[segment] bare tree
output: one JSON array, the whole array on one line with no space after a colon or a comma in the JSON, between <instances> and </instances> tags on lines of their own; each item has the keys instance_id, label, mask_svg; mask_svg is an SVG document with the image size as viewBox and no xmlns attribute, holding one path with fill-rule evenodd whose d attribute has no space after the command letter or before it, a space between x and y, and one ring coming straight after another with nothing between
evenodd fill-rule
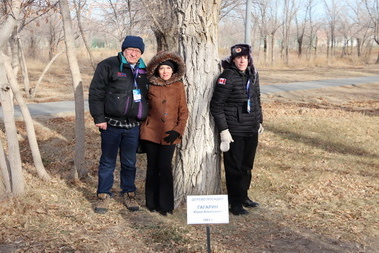
<instances>
[{"instance_id":1,"label":"bare tree","mask_svg":"<svg viewBox=\"0 0 379 253\"><path fill-rule=\"evenodd\" d=\"M267 1L263 0L261 1L254 1L252 6L253 12L252 10L254 20L257 27L258 26L259 27L259 31L261 38L263 42L263 51L265 63L267 63L268 59L268 46L270 33L269 35L268 21L269 17L268 9L270 2L271 1Z\"/></svg>"},{"instance_id":2,"label":"bare tree","mask_svg":"<svg viewBox=\"0 0 379 253\"><path fill-rule=\"evenodd\" d=\"M65 35L65 41L67 58L69 63L73 84L73 88L75 100L75 146L74 169L72 175L72 179L76 180L79 178L83 178L87 177L87 170L84 165L85 138L84 111L84 99L82 79L79 66L76 55L74 40L74 33L72 27L72 23L70 15L70 11L69 7L68 0L60 0L59 2L61 10L62 17Z\"/></svg>"},{"instance_id":3,"label":"bare tree","mask_svg":"<svg viewBox=\"0 0 379 253\"><path fill-rule=\"evenodd\" d=\"M53 4L48 0L40 0L36 1L29 1L22 3L20 18L18 24L15 28L11 38L9 42L11 50L12 67L16 77L21 66L22 73L22 77L25 91L27 96L29 96L30 85L28 71L25 58L22 39L21 41L20 37L20 33L23 29L29 25L34 22L38 22L44 15L54 8L54 4Z\"/></svg>"},{"instance_id":4,"label":"bare tree","mask_svg":"<svg viewBox=\"0 0 379 253\"><path fill-rule=\"evenodd\" d=\"M370 18L372 23L373 37L376 44L379 45L379 0L364 0L365 5ZM378 51L378 56L376 62L376 64L379 64L379 53Z\"/></svg>"},{"instance_id":5,"label":"bare tree","mask_svg":"<svg viewBox=\"0 0 379 253\"><path fill-rule=\"evenodd\" d=\"M288 65L289 61L289 54L290 44L289 46L291 33L292 24L293 20L297 13L299 7L295 4L297 4L295 0L284 0L283 15L282 38L281 55L283 60L286 65Z\"/></svg>"},{"instance_id":6,"label":"bare tree","mask_svg":"<svg viewBox=\"0 0 379 253\"><path fill-rule=\"evenodd\" d=\"M99 27L115 38L120 42L124 39L127 34L141 33L141 26L137 26L140 21L142 26L146 26L146 11L140 1L132 0L108 0L106 1L100 1L95 5L101 10L103 22L99 22ZM144 9L143 13L139 10Z\"/></svg>"},{"instance_id":7,"label":"bare tree","mask_svg":"<svg viewBox=\"0 0 379 253\"><path fill-rule=\"evenodd\" d=\"M25 180L22 171L20 151L19 145L17 137L17 133L14 116L13 112L14 112L12 96L5 70L3 54L0 54L0 101L2 106L4 118L4 123L6 134L8 148L9 164L8 171L9 169L11 190L14 195L22 195L25 191ZM6 13L6 19L0 31L0 51L2 51L6 43L9 39L17 24L17 19L20 13L21 4L21 0L14 0L9 4L9 9ZM2 157L2 164L4 167L4 160ZM5 153L2 150L1 153Z\"/></svg>"},{"instance_id":8,"label":"bare tree","mask_svg":"<svg viewBox=\"0 0 379 253\"><path fill-rule=\"evenodd\" d=\"M78 27L85 46L87 51L90 58L91 65L94 71L96 67L94 60L94 59L89 43L85 34L84 28L82 23L82 19L81 18L83 13L83 9L86 4L86 1L84 0L75 0L74 2L76 14L76 16L78 23Z\"/></svg>"},{"instance_id":9,"label":"bare tree","mask_svg":"<svg viewBox=\"0 0 379 253\"><path fill-rule=\"evenodd\" d=\"M49 180L51 178L46 171L42 161L33 124L33 121L30 114L26 104L21 93L15 76L12 69L10 61L4 54L3 59L5 60L4 64L7 75L13 94L19 105L24 118L25 123L27 132L28 139L31 150L34 163L39 177L45 180Z\"/></svg>"},{"instance_id":10,"label":"bare tree","mask_svg":"<svg viewBox=\"0 0 379 253\"><path fill-rule=\"evenodd\" d=\"M142 0L145 6L148 10L150 20L151 24L150 26L155 36L156 41L157 45L157 51L167 51L169 50L174 51L178 50L178 26L177 16L173 9L172 3L169 1L154 1Z\"/></svg>"},{"instance_id":11,"label":"bare tree","mask_svg":"<svg viewBox=\"0 0 379 253\"><path fill-rule=\"evenodd\" d=\"M296 15L295 19L296 29L296 38L298 49L298 57L301 57L303 52L303 45L306 32L307 25L309 24L311 15L312 3L313 5L312 0L308 0L308 1L305 6L303 13L303 15Z\"/></svg>"},{"instance_id":12,"label":"bare tree","mask_svg":"<svg viewBox=\"0 0 379 253\"><path fill-rule=\"evenodd\" d=\"M64 40L64 33L62 27L63 27L61 18L59 14L59 13L52 12L54 13L50 15L46 18L47 22L46 27L47 27L46 31L42 31L44 35L44 37L46 37L48 41L49 49L48 56L49 54L49 60L53 59L54 57L57 53L59 44Z\"/></svg>"},{"instance_id":13,"label":"bare tree","mask_svg":"<svg viewBox=\"0 0 379 253\"><path fill-rule=\"evenodd\" d=\"M60 51L62 52L57 53L49 62L45 67L40 76L35 86L31 89L30 90L30 95L31 97L35 97L37 90L42 81L44 76L51 66L55 61L64 51Z\"/></svg>"},{"instance_id":14,"label":"bare tree","mask_svg":"<svg viewBox=\"0 0 379 253\"><path fill-rule=\"evenodd\" d=\"M319 29L320 25L320 23L315 20L314 15L315 17L314 10L316 6L315 0L308 0L306 7L307 12L306 14L308 17L308 26L309 24L308 33L308 40L307 55L307 59L310 60L312 56L312 55L317 56L317 33ZM312 54L312 51L314 51L314 54Z\"/></svg>"},{"instance_id":15,"label":"bare tree","mask_svg":"<svg viewBox=\"0 0 379 253\"><path fill-rule=\"evenodd\" d=\"M324 5L326 9L327 26L329 27L328 37L327 54L328 58L335 55L336 39L336 35L338 23L339 19L338 19L340 12L340 1L334 0L329 1L325 0L324 1Z\"/></svg>"},{"instance_id":16,"label":"bare tree","mask_svg":"<svg viewBox=\"0 0 379 253\"><path fill-rule=\"evenodd\" d=\"M222 0L221 3L221 8L220 6L221 13L219 19L221 20L232 13L237 9L241 7L246 6L245 4L246 0Z\"/></svg>"}]
</instances>

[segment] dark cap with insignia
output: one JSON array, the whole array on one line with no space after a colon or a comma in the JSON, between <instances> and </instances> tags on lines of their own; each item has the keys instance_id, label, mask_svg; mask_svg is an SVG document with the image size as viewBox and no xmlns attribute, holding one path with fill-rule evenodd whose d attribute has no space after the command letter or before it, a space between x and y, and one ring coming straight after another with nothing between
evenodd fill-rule
<instances>
[{"instance_id":1,"label":"dark cap with insignia","mask_svg":"<svg viewBox=\"0 0 379 253\"><path fill-rule=\"evenodd\" d=\"M246 44L237 44L231 47L231 59L232 61L235 57L245 55L249 56L251 53L251 49L250 45Z\"/></svg>"}]
</instances>

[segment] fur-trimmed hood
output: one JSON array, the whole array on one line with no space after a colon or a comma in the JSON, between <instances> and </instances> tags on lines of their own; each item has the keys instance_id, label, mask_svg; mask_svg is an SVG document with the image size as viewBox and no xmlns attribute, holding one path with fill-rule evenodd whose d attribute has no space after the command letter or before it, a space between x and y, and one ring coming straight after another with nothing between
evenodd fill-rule
<instances>
[{"instance_id":1,"label":"fur-trimmed hood","mask_svg":"<svg viewBox=\"0 0 379 253\"><path fill-rule=\"evenodd\" d=\"M182 57L175 53L162 51L158 53L150 60L148 64L147 71L147 76L149 80L149 82L153 85L165 86L176 82L181 81L185 73L185 65L183 60ZM170 60L174 62L175 64L175 69L173 74L170 79L166 81L159 77L158 70L159 65L166 60Z\"/></svg>"}]
</instances>

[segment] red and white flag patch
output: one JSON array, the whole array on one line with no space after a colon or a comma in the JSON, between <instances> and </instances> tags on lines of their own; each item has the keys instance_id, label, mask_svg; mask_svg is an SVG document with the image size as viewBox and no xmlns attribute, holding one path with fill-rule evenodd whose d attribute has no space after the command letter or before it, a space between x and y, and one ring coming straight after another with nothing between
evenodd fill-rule
<instances>
[{"instance_id":1,"label":"red and white flag patch","mask_svg":"<svg viewBox=\"0 0 379 253\"><path fill-rule=\"evenodd\" d=\"M225 85L226 83L226 79L224 78L219 78L217 82L219 84Z\"/></svg>"}]
</instances>

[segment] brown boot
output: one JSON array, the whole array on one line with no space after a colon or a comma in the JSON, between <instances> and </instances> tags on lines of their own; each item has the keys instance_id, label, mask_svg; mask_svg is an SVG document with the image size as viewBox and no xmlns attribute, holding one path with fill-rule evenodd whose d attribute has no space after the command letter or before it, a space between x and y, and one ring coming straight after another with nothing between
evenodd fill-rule
<instances>
[{"instance_id":1,"label":"brown boot","mask_svg":"<svg viewBox=\"0 0 379 253\"><path fill-rule=\"evenodd\" d=\"M139 210L139 205L136 199L136 195L135 192L129 192L124 194L124 203L128 210L132 211L136 211Z\"/></svg>"},{"instance_id":2,"label":"brown boot","mask_svg":"<svg viewBox=\"0 0 379 253\"><path fill-rule=\"evenodd\" d=\"M98 198L95 209L94 208L95 213L106 213L108 211L108 207L110 198L110 195L105 193L101 193L97 195Z\"/></svg>"}]
</instances>

